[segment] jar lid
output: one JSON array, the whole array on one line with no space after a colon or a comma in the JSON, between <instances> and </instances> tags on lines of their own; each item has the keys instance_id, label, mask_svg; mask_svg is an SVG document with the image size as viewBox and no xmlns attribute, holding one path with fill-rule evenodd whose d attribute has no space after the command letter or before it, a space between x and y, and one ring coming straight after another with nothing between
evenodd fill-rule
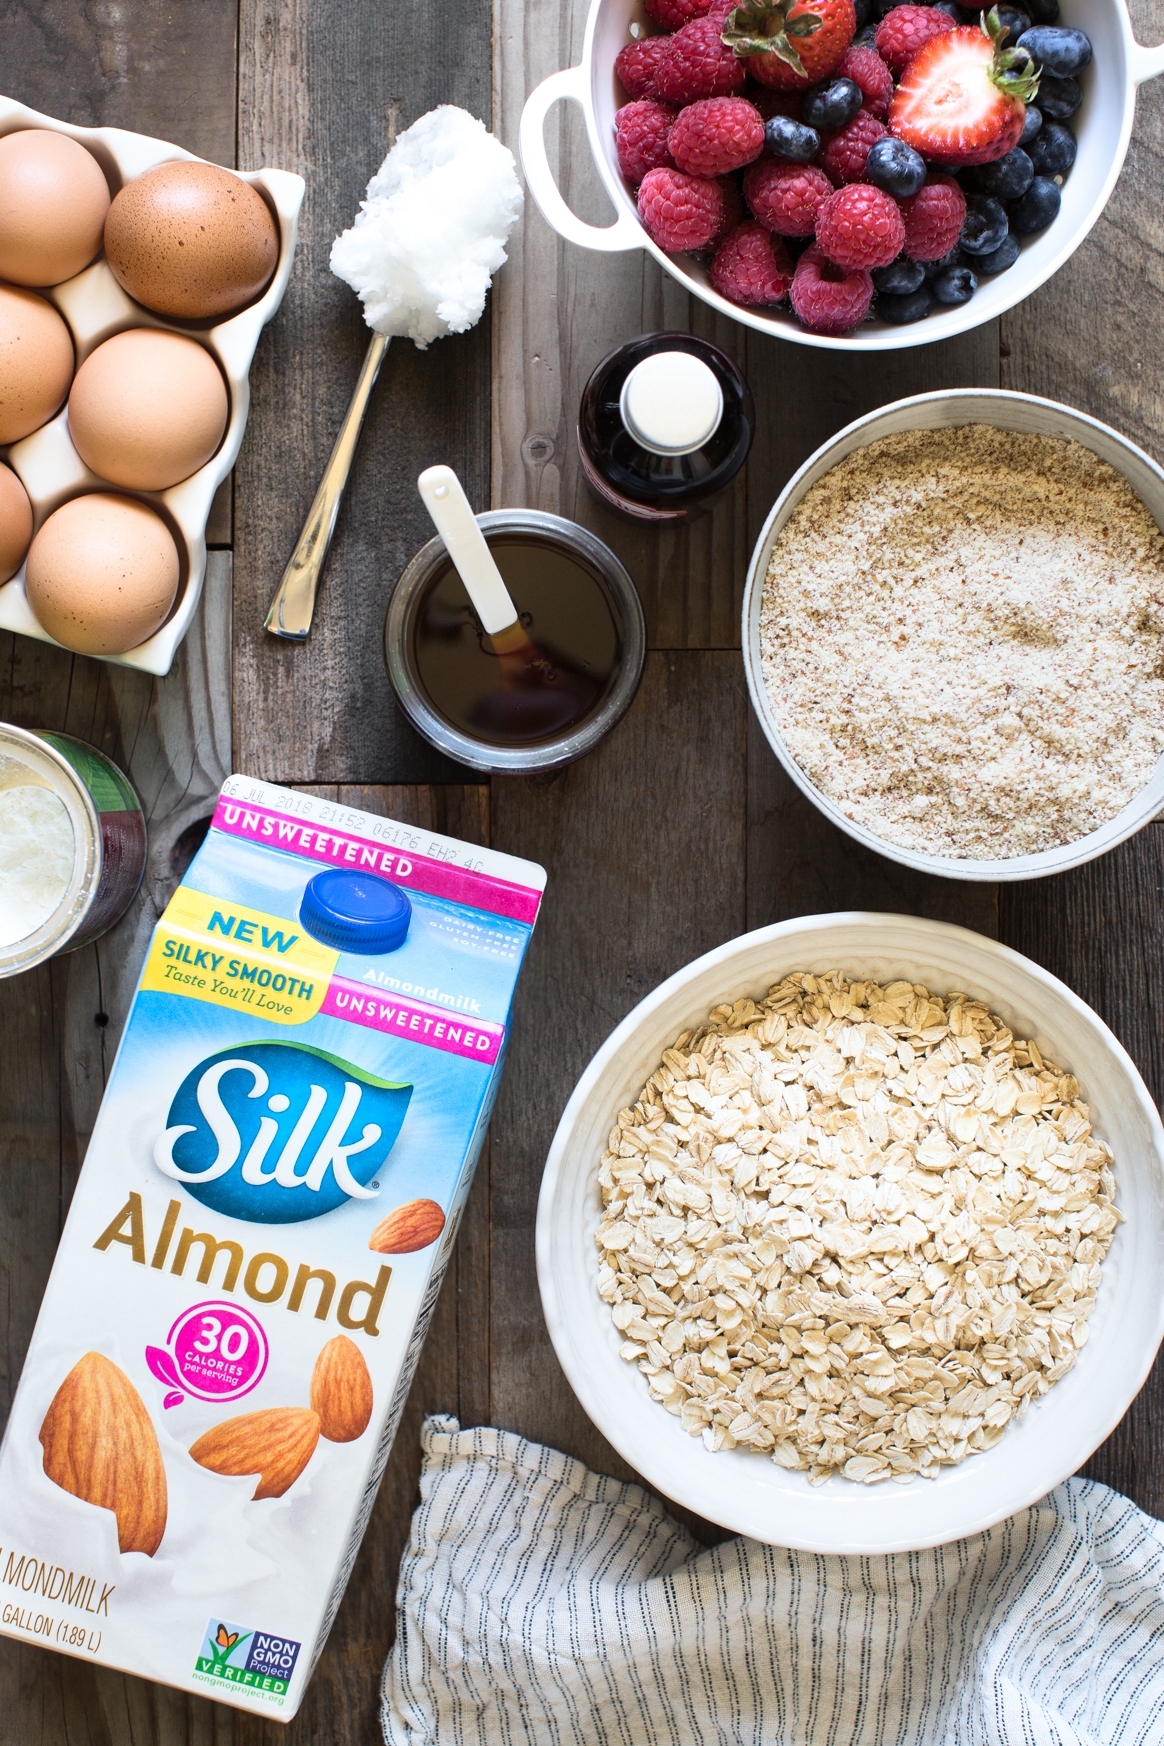
<instances>
[{"instance_id":1,"label":"jar lid","mask_svg":"<svg viewBox=\"0 0 1164 1746\"><path fill-rule=\"evenodd\" d=\"M660 351L638 363L626 377L620 397L620 412L628 432L644 447L657 454L679 456L700 449L717 430L724 413L723 393L716 374L705 362L687 351Z\"/></svg>"},{"instance_id":2,"label":"jar lid","mask_svg":"<svg viewBox=\"0 0 1164 1746\"><path fill-rule=\"evenodd\" d=\"M406 893L380 876L333 867L314 876L306 886L299 912L299 921L313 938L336 950L372 955L384 954L401 948L407 936L411 918L411 903Z\"/></svg>"}]
</instances>

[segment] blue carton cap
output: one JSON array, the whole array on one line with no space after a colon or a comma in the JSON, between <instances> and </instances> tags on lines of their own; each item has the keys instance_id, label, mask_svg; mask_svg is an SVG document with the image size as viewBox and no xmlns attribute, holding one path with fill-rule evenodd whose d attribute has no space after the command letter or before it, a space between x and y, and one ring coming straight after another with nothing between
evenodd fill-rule
<instances>
[{"instance_id":1,"label":"blue carton cap","mask_svg":"<svg viewBox=\"0 0 1164 1746\"><path fill-rule=\"evenodd\" d=\"M307 884L299 910L299 921L313 938L337 950L368 955L384 954L397 950L405 943L413 911L407 894L379 875L332 867L314 876Z\"/></svg>"}]
</instances>

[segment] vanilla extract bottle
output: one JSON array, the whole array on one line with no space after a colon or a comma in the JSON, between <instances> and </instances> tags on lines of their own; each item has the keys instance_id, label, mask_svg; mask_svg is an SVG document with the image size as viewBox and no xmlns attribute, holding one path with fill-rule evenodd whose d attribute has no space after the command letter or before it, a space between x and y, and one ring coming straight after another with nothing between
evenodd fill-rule
<instances>
[{"instance_id":1,"label":"vanilla extract bottle","mask_svg":"<svg viewBox=\"0 0 1164 1746\"><path fill-rule=\"evenodd\" d=\"M754 432L754 405L747 383L730 359L715 346L688 333L668 332L644 335L612 352L593 372L582 395L578 425L578 439L584 475L597 497L634 519L663 522L681 519L701 509L735 477L747 458Z\"/></svg>"}]
</instances>

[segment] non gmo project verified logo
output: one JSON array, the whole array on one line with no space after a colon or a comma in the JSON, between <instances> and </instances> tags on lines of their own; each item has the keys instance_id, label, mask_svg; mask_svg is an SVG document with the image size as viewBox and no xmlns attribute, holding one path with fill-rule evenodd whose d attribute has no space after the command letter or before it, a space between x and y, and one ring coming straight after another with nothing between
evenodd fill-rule
<instances>
[{"instance_id":1,"label":"non gmo project verified logo","mask_svg":"<svg viewBox=\"0 0 1164 1746\"><path fill-rule=\"evenodd\" d=\"M301 1646L299 1642L215 1618L208 1622L202 1647L196 1663L195 1675L205 1682L244 1687L277 1702L286 1695Z\"/></svg>"}]
</instances>

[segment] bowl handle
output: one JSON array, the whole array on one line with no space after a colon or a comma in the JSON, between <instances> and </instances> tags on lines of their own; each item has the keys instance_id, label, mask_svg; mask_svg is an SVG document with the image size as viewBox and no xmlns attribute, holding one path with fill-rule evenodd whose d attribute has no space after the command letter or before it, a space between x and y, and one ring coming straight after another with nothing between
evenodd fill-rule
<instances>
[{"instance_id":1,"label":"bowl handle","mask_svg":"<svg viewBox=\"0 0 1164 1746\"><path fill-rule=\"evenodd\" d=\"M1148 47L1137 43L1133 45L1134 51L1131 62L1131 78L1133 84L1138 85L1164 71L1164 45Z\"/></svg>"},{"instance_id":2,"label":"bowl handle","mask_svg":"<svg viewBox=\"0 0 1164 1746\"><path fill-rule=\"evenodd\" d=\"M541 82L526 100L519 127L519 153L528 185L545 219L562 238L581 247L606 252L618 252L643 247L644 237L638 219L624 210L613 225L603 228L585 223L571 211L558 188L548 161L544 136L544 122L549 111L558 101L569 100L585 105L585 74L582 66L561 70Z\"/></svg>"}]
</instances>

